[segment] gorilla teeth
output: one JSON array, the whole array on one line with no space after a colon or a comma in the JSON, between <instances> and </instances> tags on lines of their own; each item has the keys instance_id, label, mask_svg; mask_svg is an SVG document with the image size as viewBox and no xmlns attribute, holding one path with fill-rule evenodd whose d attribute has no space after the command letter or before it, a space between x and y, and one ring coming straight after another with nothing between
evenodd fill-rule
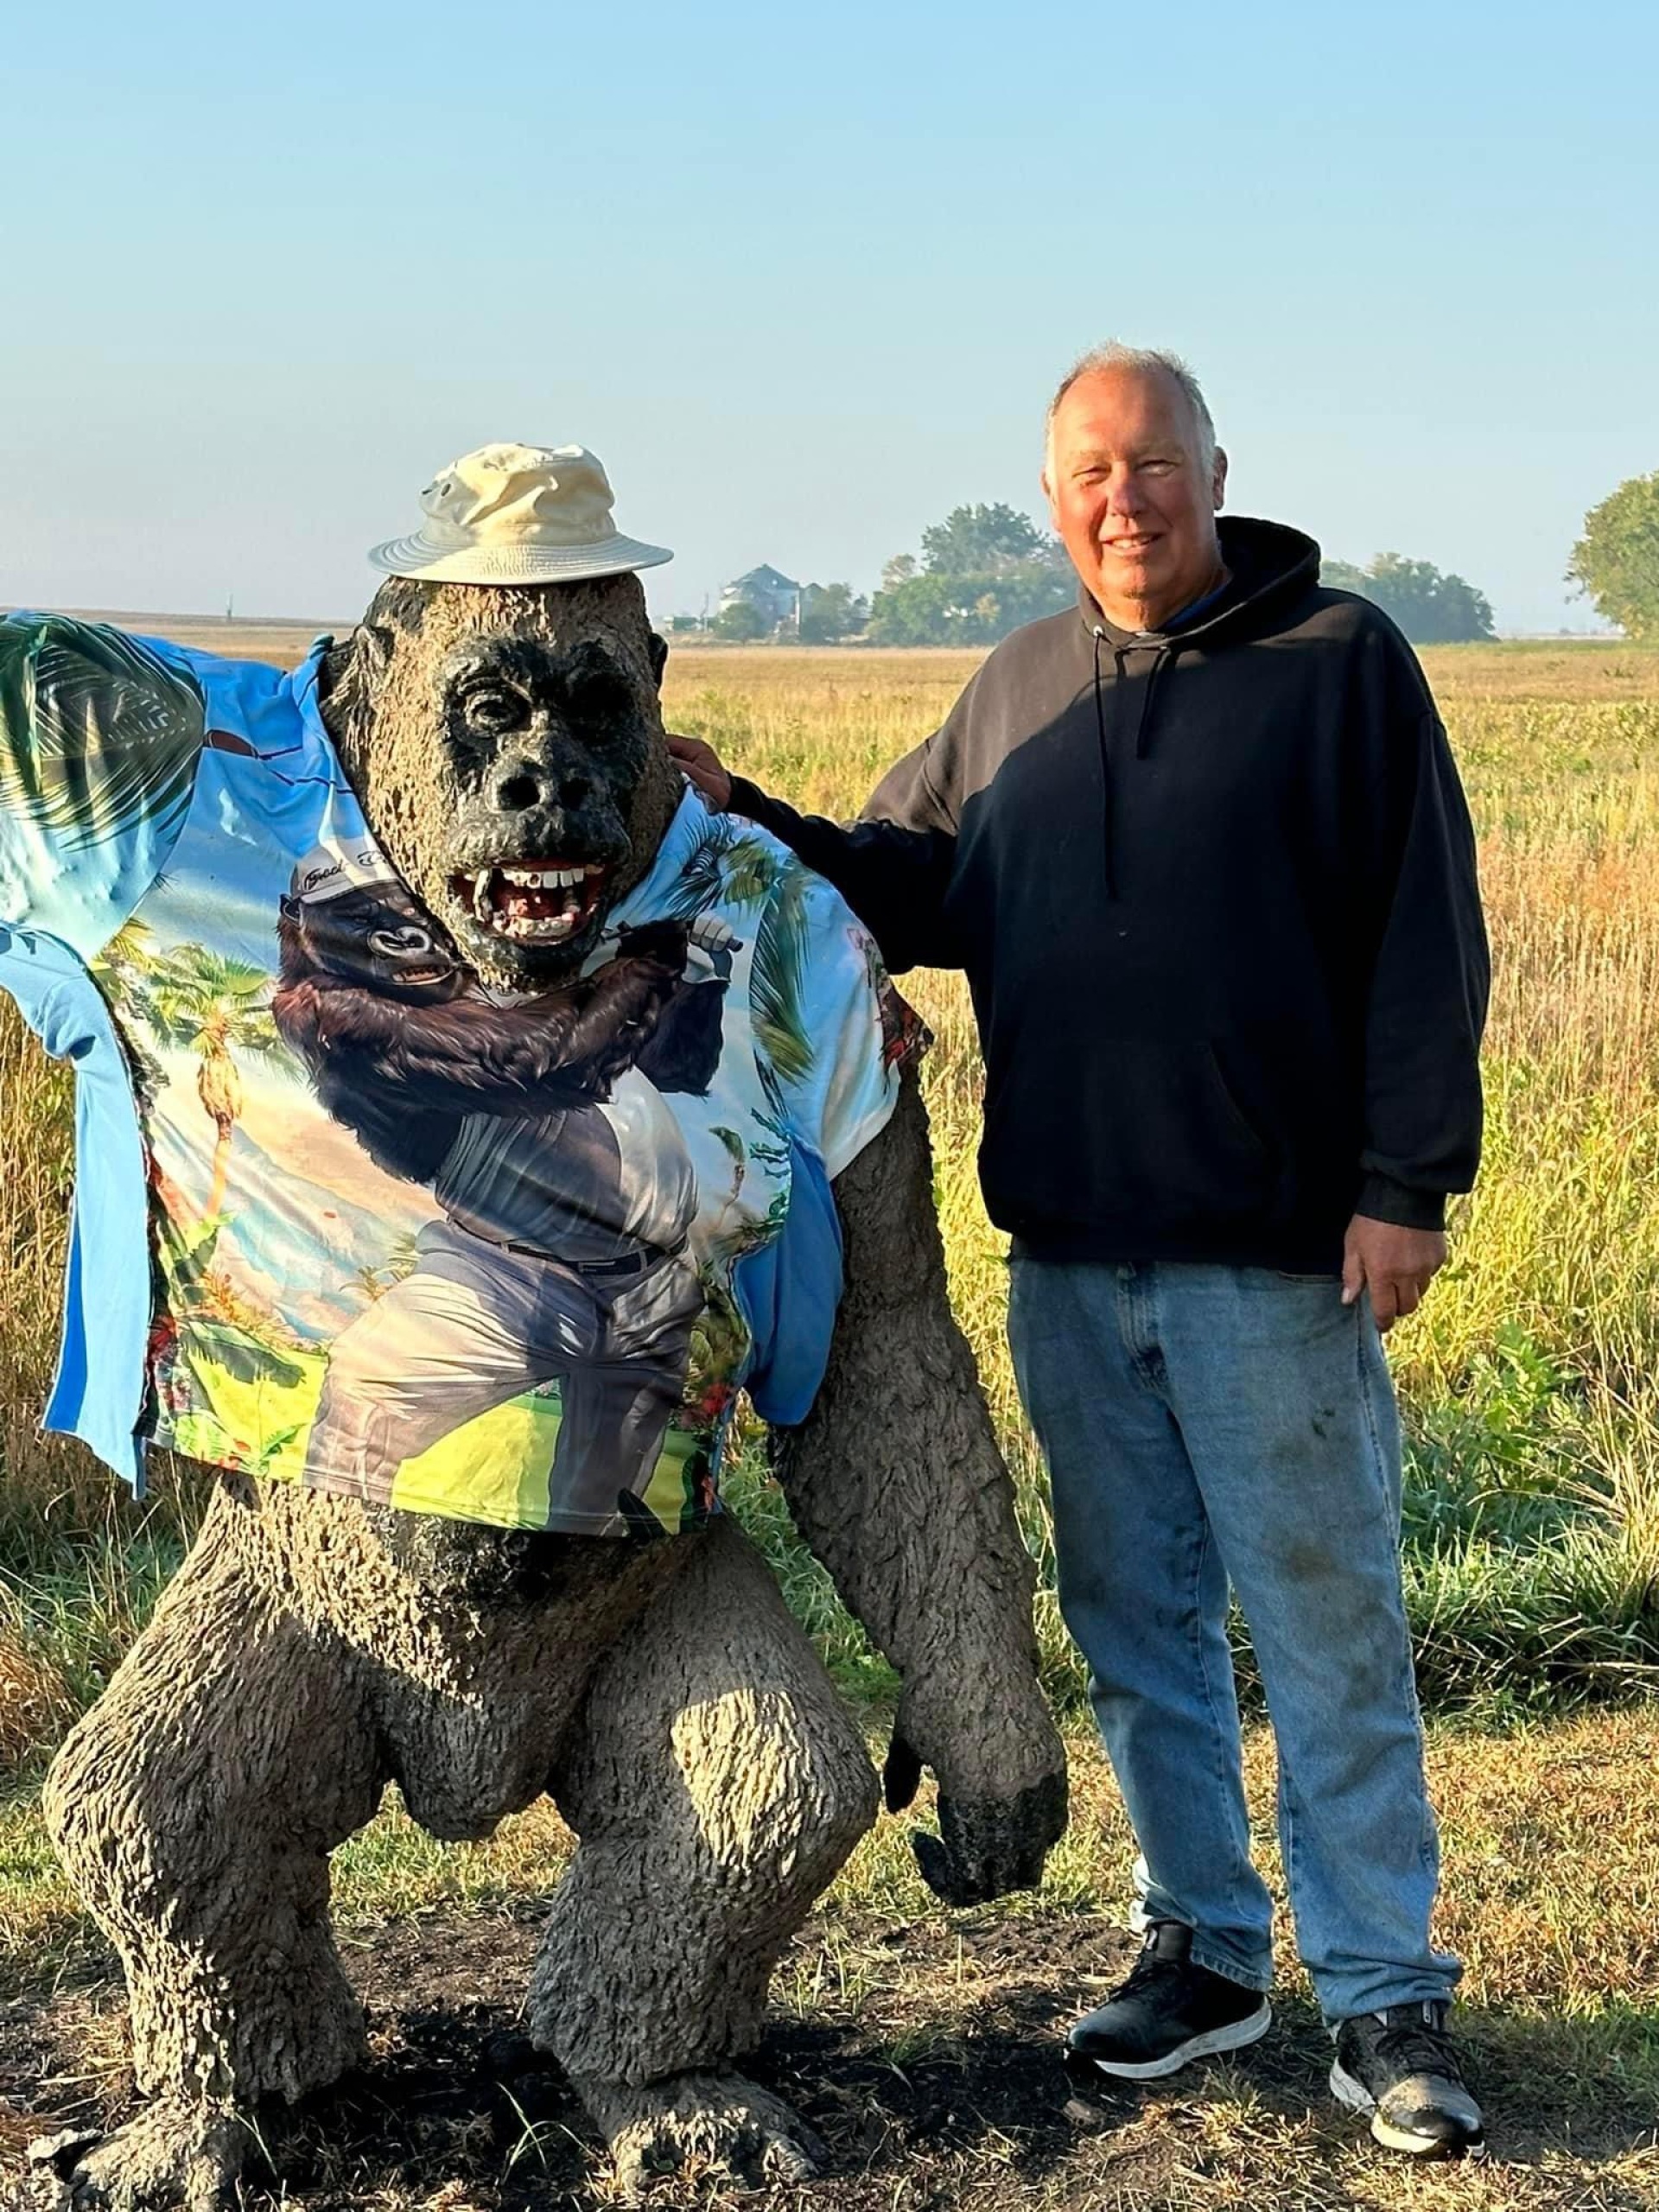
<instances>
[{"instance_id":1,"label":"gorilla teeth","mask_svg":"<svg viewBox=\"0 0 1659 2212\"><path fill-rule=\"evenodd\" d=\"M456 883L468 895L476 922L496 935L523 942L555 943L575 932L598 899L607 869L602 862L573 865L502 863L471 874Z\"/></svg>"},{"instance_id":2,"label":"gorilla teeth","mask_svg":"<svg viewBox=\"0 0 1659 2212\"><path fill-rule=\"evenodd\" d=\"M573 911L556 918L533 918L498 916L492 917L492 925L497 932L516 939L546 942L557 940L571 934L580 917Z\"/></svg>"}]
</instances>

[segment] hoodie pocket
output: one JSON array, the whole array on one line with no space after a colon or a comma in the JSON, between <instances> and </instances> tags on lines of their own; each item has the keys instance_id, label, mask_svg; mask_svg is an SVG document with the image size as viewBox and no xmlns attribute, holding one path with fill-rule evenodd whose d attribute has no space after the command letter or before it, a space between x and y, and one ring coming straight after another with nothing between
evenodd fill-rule
<instances>
[{"instance_id":1,"label":"hoodie pocket","mask_svg":"<svg viewBox=\"0 0 1659 2212\"><path fill-rule=\"evenodd\" d=\"M1050 1066L1046 1095L1039 1093L1037 1071L1027 1067L988 1099L985 1160L987 1192L1007 1219L1143 1230L1176 1237L1264 1219L1273 1210L1279 1179L1276 1150L1256 1128L1211 1046L1204 1039L1099 1039L1086 1065L1068 1077Z\"/></svg>"},{"instance_id":2,"label":"hoodie pocket","mask_svg":"<svg viewBox=\"0 0 1659 2212\"><path fill-rule=\"evenodd\" d=\"M1204 1048L1218 1096L1231 1123L1235 1135L1257 1160L1264 1173L1271 1173L1274 1165L1274 1147L1252 1119L1229 1076L1216 1046L1209 1045Z\"/></svg>"}]
</instances>

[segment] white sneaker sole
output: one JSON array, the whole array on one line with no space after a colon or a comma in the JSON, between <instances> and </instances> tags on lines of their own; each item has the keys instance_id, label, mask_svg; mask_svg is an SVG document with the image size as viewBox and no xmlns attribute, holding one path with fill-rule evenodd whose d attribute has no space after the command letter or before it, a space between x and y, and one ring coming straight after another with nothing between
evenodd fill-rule
<instances>
[{"instance_id":1,"label":"white sneaker sole","mask_svg":"<svg viewBox=\"0 0 1659 2212\"><path fill-rule=\"evenodd\" d=\"M1198 2059L1236 2050L1259 2041L1270 2029L1273 2017L1270 2004L1264 1999L1257 2010L1240 2021L1195 2037L1160 2060L1135 2063L1107 2060L1079 2050L1074 2055L1087 2058L1097 2069L1113 2078L1138 2082L1161 2079L1174 2074Z\"/></svg>"},{"instance_id":2,"label":"white sneaker sole","mask_svg":"<svg viewBox=\"0 0 1659 2212\"><path fill-rule=\"evenodd\" d=\"M1382 2115L1370 2093L1338 2062L1332 2063L1329 2082L1330 2089L1338 2103L1355 2113L1370 2117L1371 2136L1383 2147L1411 2156L1425 2158L1458 2156L1474 2162L1485 2158L1487 2147L1483 2135L1455 2151L1441 2142L1423 2139L1392 2126Z\"/></svg>"}]
</instances>

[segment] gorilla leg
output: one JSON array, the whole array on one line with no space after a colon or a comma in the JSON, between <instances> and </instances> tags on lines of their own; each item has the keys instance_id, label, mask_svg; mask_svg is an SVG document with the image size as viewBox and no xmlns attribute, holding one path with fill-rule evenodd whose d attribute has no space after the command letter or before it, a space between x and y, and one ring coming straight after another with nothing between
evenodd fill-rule
<instances>
[{"instance_id":1,"label":"gorilla leg","mask_svg":"<svg viewBox=\"0 0 1659 2212\"><path fill-rule=\"evenodd\" d=\"M346 1650L289 1618L236 1554L231 1516L241 1509L221 1490L194 1548L102 1699L68 1737L48 1777L44 1809L54 1841L85 1902L120 1955L129 1986L136 2075L156 2104L81 2159L73 2180L92 2201L124 2206L213 2203L239 2168L249 2139L241 2118L264 2095L295 2099L333 2080L361 2056L361 2013L341 1969L327 1919L329 1848L372 1816L383 1782L355 1668Z\"/></svg>"},{"instance_id":2,"label":"gorilla leg","mask_svg":"<svg viewBox=\"0 0 1659 2212\"><path fill-rule=\"evenodd\" d=\"M550 1786L581 1846L555 1898L530 1998L533 2037L556 2055L612 2145L625 2187L697 2154L752 2177L810 2171L816 2146L789 2108L728 2068L759 2039L770 1974L783 1949L876 1814L875 1780L861 1738L760 1559L734 1524L724 1521L702 1536L678 1539L697 1550L596 1675Z\"/></svg>"}]
</instances>

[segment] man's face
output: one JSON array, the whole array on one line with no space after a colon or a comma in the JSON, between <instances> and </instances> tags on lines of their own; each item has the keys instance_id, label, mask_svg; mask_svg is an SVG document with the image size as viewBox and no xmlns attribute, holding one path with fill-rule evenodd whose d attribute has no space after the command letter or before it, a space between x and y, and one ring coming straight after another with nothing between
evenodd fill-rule
<instances>
[{"instance_id":1,"label":"man's face","mask_svg":"<svg viewBox=\"0 0 1659 2212\"><path fill-rule=\"evenodd\" d=\"M1181 387L1166 372L1122 368L1096 372L1077 378L1054 415L1044 482L1053 524L1082 581L1110 620L1128 629L1154 627L1204 593L1216 576L1220 560L1214 518L1222 503L1227 461L1219 451L1210 470L1202 462L1197 423Z\"/></svg>"}]
</instances>

